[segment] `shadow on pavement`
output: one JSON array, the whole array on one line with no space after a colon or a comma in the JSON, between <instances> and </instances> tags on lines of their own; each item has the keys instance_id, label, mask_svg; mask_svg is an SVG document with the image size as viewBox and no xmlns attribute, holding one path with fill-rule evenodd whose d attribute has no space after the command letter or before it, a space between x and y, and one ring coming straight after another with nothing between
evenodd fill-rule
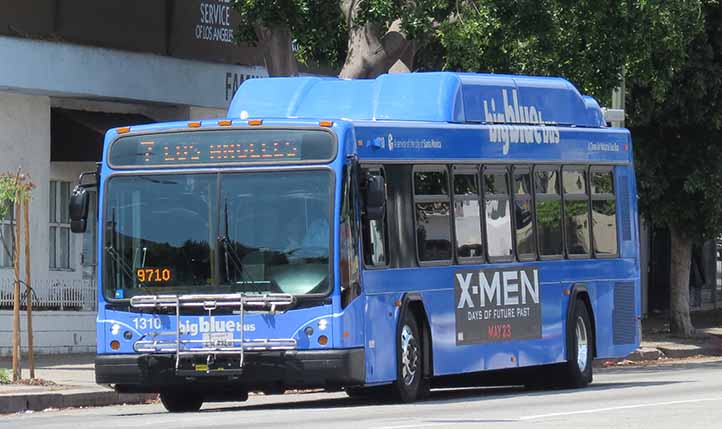
<instances>
[{"instance_id":1,"label":"shadow on pavement","mask_svg":"<svg viewBox=\"0 0 722 429\"><path fill-rule=\"evenodd\" d=\"M576 392L580 389L538 390L530 390L520 386L465 388L433 390L429 398L416 404L419 406L441 404L458 403L486 400L500 399L515 396L548 396ZM201 410L200 413L247 411L277 410L346 408L366 406L399 405L398 403L388 401L341 397L342 398L300 400L253 405L253 398L242 405L235 405ZM682 381L646 381L642 382L610 382L596 383L580 391L596 391L668 385L682 383ZM131 416L161 414L166 413L162 411L157 413L122 413L117 416ZM465 423L493 423L498 421L486 420L471 420ZM449 420L449 423L458 422ZM497 422L505 422L503 419ZM446 421L439 421L440 424Z\"/></svg>"}]
</instances>

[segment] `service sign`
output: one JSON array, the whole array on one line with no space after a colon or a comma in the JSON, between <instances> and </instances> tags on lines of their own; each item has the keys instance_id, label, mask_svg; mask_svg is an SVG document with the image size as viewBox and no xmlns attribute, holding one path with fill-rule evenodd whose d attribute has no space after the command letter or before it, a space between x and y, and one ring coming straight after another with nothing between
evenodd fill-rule
<instances>
[{"instance_id":1,"label":"service sign","mask_svg":"<svg viewBox=\"0 0 722 429\"><path fill-rule=\"evenodd\" d=\"M535 266L519 269L463 270L455 272L455 297L456 345L462 345L537 338L541 338L541 313L539 271Z\"/></svg>"}]
</instances>

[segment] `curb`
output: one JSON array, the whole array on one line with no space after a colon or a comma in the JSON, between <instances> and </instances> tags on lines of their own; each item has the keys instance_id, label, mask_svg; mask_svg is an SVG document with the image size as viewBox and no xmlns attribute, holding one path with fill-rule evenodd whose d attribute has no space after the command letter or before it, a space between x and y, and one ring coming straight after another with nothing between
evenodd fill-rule
<instances>
[{"instance_id":1,"label":"curb","mask_svg":"<svg viewBox=\"0 0 722 429\"><path fill-rule=\"evenodd\" d=\"M722 348L706 346L702 347L684 348L677 348L660 346L658 349L666 358L687 358L697 356L722 356Z\"/></svg>"},{"instance_id":2,"label":"curb","mask_svg":"<svg viewBox=\"0 0 722 429\"><path fill-rule=\"evenodd\" d=\"M82 392L75 392L61 393L57 392L47 393L39 393L11 395L4 395L0 396L0 414L16 413L30 410L35 411L41 411L50 408L60 409L74 407L93 407L126 404L142 404L157 399L158 394L138 394L118 393L114 391L84 391Z\"/></svg>"}]
</instances>

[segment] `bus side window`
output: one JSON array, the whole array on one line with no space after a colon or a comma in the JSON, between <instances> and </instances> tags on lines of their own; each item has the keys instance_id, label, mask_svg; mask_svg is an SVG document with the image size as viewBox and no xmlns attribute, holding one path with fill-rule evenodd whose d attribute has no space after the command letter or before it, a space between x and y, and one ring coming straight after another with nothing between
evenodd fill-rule
<instances>
[{"instance_id":1,"label":"bus side window","mask_svg":"<svg viewBox=\"0 0 722 429\"><path fill-rule=\"evenodd\" d=\"M539 166L534 168L535 213L537 224L537 238L539 246L539 252L541 257L553 258L554 257L558 258L562 256L563 243L562 242L562 211L561 196L559 178L559 168L551 166Z\"/></svg>"},{"instance_id":2,"label":"bus side window","mask_svg":"<svg viewBox=\"0 0 722 429\"><path fill-rule=\"evenodd\" d=\"M388 254L386 215L380 221L374 220L369 220L364 215L363 224L364 258L366 266L384 266L388 265L387 253ZM362 174L364 184L368 176L380 176L386 178L382 168L370 168Z\"/></svg>"},{"instance_id":3,"label":"bus side window","mask_svg":"<svg viewBox=\"0 0 722 429\"><path fill-rule=\"evenodd\" d=\"M513 254L512 241L512 228L508 172L503 168L485 168L483 176L483 199L487 255L490 261L510 260Z\"/></svg>"},{"instance_id":4,"label":"bus side window","mask_svg":"<svg viewBox=\"0 0 722 429\"><path fill-rule=\"evenodd\" d=\"M352 300L360 294L360 286L358 250L358 229L355 221L356 217L355 214L356 210L353 195L356 188L351 171L352 169L351 165L346 165L344 169L342 196L341 218L339 232L340 252L340 266L341 280L340 278L342 307L346 307Z\"/></svg>"},{"instance_id":5,"label":"bus side window","mask_svg":"<svg viewBox=\"0 0 722 429\"><path fill-rule=\"evenodd\" d=\"M534 219L532 207L532 193L531 172L528 166L514 166L513 171L513 183L512 193L514 201L514 218L516 246L516 250L517 256L520 261L527 260L533 260L536 256L536 249L534 233Z\"/></svg>"},{"instance_id":6,"label":"bus side window","mask_svg":"<svg viewBox=\"0 0 722 429\"><path fill-rule=\"evenodd\" d=\"M416 169L413 174L414 198L417 252L419 262L446 262L452 260L450 205L448 175L446 167L424 167Z\"/></svg>"},{"instance_id":7,"label":"bus side window","mask_svg":"<svg viewBox=\"0 0 722 429\"><path fill-rule=\"evenodd\" d=\"M612 167L591 167L590 172L592 219L592 226L593 248L596 256L607 257L617 255L617 240L616 205L614 183L614 176Z\"/></svg>"},{"instance_id":8,"label":"bus side window","mask_svg":"<svg viewBox=\"0 0 722 429\"><path fill-rule=\"evenodd\" d=\"M454 218L454 226L457 258L462 262L472 262L472 259L479 259L483 257L480 211L480 194L478 169L465 169L460 166L455 166L453 178Z\"/></svg>"},{"instance_id":9,"label":"bus side window","mask_svg":"<svg viewBox=\"0 0 722 429\"><path fill-rule=\"evenodd\" d=\"M566 253L571 257L590 256L590 239L589 218L590 214L588 186L587 185L587 172L585 167L581 166L564 166L562 169L562 176L564 199L564 223L566 242Z\"/></svg>"}]
</instances>

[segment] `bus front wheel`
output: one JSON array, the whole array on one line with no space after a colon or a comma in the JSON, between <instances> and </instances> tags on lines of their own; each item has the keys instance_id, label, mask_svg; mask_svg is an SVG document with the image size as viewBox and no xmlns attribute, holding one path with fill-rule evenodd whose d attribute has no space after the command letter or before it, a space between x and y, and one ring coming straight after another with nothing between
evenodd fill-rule
<instances>
[{"instance_id":1,"label":"bus front wheel","mask_svg":"<svg viewBox=\"0 0 722 429\"><path fill-rule=\"evenodd\" d=\"M425 355L423 353L422 340L417 322L412 312L407 309L401 321L397 342L397 379L393 385L393 391L395 398L404 403L412 402L425 396L429 388L428 380L425 379L423 372Z\"/></svg>"},{"instance_id":2,"label":"bus front wheel","mask_svg":"<svg viewBox=\"0 0 722 429\"><path fill-rule=\"evenodd\" d=\"M203 403L203 397L199 394L191 392L175 391L164 391L166 392L161 392L160 397L162 403L168 412L195 412L199 411Z\"/></svg>"}]
</instances>

